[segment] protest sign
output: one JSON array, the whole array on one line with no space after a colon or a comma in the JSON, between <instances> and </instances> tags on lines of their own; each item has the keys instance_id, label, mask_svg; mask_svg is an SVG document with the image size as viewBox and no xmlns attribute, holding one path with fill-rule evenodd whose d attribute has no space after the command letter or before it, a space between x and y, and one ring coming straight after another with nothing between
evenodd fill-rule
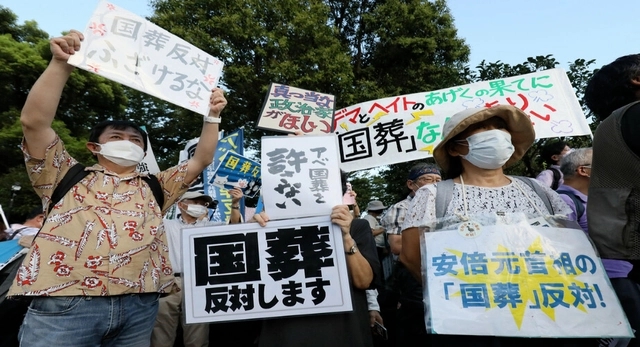
<instances>
[{"instance_id":1,"label":"protest sign","mask_svg":"<svg viewBox=\"0 0 640 347\"><path fill-rule=\"evenodd\" d=\"M330 217L321 217L269 222L266 227L261 227L256 223L252 223L184 229L182 233L182 249L184 269L184 305L186 324L229 321L351 311L352 307L341 229L330 222Z\"/></svg>"},{"instance_id":2,"label":"protest sign","mask_svg":"<svg viewBox=\"0 0 640 347\"><path fill-rule=\"evenodd\" d=\"M294 133L297 129L305 134L326 134L332 132L332 128L335 103L335 97L332 95L311 91L280 84L272 83L267 94L258 122L258 128L273 130L288 133Z\"/></svg>"},{"instance_id":3,"label":"protest sign","mask_svg":"<svg viewBox=\"0 0 640 347\"><path fill-rule=\"evenodd\" d=\"M301 217L330 215L333 206L342 204L342 189L335 136L331 134L319 136L284 136L262 137L262 144L261 160L262 168L262 193L264 209L272 220Z\"/></svg>"},{"instance_id":4,"label":"protest sign","mask_svg":"<svg viewBox=\"0 0 640 347\"><path fill-rule=\"evenodd\" d=\"M220 158L220 162L214 174L209 183L214 186L228 190L235 188L239 188L245 196L253 197L260 192L261 182L260 164L233 151L228 151Z\"/></svg>"},{"instance_id":5,"label":"protest sign","mask_svg":"<svg viewBox=\"0 0 640 347\"><path fill-rule=\"evenodd\" d=\"M530 118L535 129L537 138L584 135L591 135L591 130L564 70L552 69L524 75L464 85L438 90L369 101L338 110L335 114L335 133L338 134L340 154L340 168L348 172L390 164L426 158L432 156L433 150L443 137L442 131L444 122L454 114L465 109L489 107L500 105L513 105L523 110Z\"/></svg>"},{"instance_id":6,"label":"protest sign","mask_svg":"<svg viewBox=\"0 0 640 347\"><path fill-rule=\"evenodd\" d=\"M457 230L442 231L425 233L423 243L426 258L423 266L426 270L429 310L432 331L441 334L481 335L531 337L633 337L629 324L604 270L601 262L582 230L547 227L533 227L525 225L476 226L472 237Z\"/></svg>"},{"instance_id":7,"label":"protest sign","mask_svg":"<svg viewBox=\"0 0 640 347\"><path fill-rule=\"evenodd\" d=\"M145 19L103 0L98 5L84 31L84 39L80 50L69 58L68 63L85 70L89 71L200 114L207 115L211 90L216 87L222 73L223 63L218 59Z\"/></svg>"},{"instance_id":8,"label":"protest sign","mask_svg":"<svg viewBox=\"0 0 640 347\"><path fill-rule=\"evenodd\" d=\"M215 222L228 223L231 213L232 197L226 189L215 186L210 183L223 155L229 151L233 151L242 155L244 152L244 130L241 128L223 137L218 142L212 163L202 172L204 192L214 199L218 201L217 207L213 212L210 220ZM244 197L240 201L240 211L241 215L245 216L245 210Z\"/></svg>"}]
</instances>

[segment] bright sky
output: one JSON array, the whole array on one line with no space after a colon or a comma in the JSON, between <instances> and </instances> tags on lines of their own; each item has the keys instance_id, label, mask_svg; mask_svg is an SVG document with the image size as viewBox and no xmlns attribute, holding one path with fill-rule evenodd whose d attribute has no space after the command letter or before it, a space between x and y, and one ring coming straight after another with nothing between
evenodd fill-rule
<instances>
[{"instance_id":1,"label":"bright sky","mask_svg":"<svg viewBox=\"0 0 640 347\"><path fill-rule=\"evenodd\" d=\"M568 62L579 58L596 59L597 68L620 56L640 52L637 37L637 15L640 11L640 1L616 0L449 0L449 6L454 17L459 36L464 38L471 48L470 66L474 69L483 59L489 62L501 61L511 64L522 63L529 56L552 54L561 63L561 67L568 68ZM0 0L0 5L8 8L18 15L18 22L22 23L26 20L35 20L41 28L54 37L71 28L83 30L98 2L94 0ZM114 0L114 4L143 17L151 14L147 0Z\"/></svg>"}]
</instances>

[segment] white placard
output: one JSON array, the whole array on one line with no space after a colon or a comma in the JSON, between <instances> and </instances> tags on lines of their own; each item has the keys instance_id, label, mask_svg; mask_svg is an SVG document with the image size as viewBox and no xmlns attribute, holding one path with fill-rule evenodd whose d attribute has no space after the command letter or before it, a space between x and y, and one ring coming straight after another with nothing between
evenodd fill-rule
<instances>
[{"instance_id":1,"label":"white placard","mask_svg":"<svg viewBox=\"0 0 640 347\"><path fill-rule=\"evenodd\" d=\"M290 218L316 216L328 216L334 206L342 204L342 189L335 134L312 136L275 136L262 138L261 155L262 193L265 212L274 220Z\"/></svg>"},{"instance_id":2,"label":"white placard","mask_svg":"<svg viewBox=\"0 0 640 347\"><path fill-rule=\"evenodd\" d=\"M426 265L429 309L432 329L439 334L482 335L532 337L628 337L633 336L628 322L600 261L582 230L573 229L561 229L549 227L533 227L526 225L501 225L476 227L472 237L464 237L460 230L425 233L423 246L426 250Z\"/></svg>"},{"instance_id":3,"label":"white placard","mask_svg":"<svg viewBox=\"0 0 640 347\"><path fill-rule=\"evenodd\" d=\"M335 114L335 131L338 135L340 152L340 168L348 172L431 157L433 150L442 139L443 125L450 116L465 109L489 107L500 105L512 105L521 109L530 117L536 132L536 138L583 135L592 134L588 123L565 72L560 69L552 69L529 74L489 81L480 82L438 90L369 101L338 110Z\"/></svg>"},{"instance_id":4,"label":"white placard","mask_svg":"<svg viewBox=\"0 0 640 347\"><path fill-rule=\"evenodd\" d=\"M223 63L218 59L145 19L103 0L98 5L84 31L84 40L79 51L69 58L68 63L192 111L207 116L211 90L216 87L222 73Z\"/></svg>"},{"instance_id":5,"label":"white placard","mask_svg":"<svg viewBox=\"0 0 640 347\"><path fill-rule=\"evenodd\" d=\"M352 311L348 276L341 229L330 222L329 216L310 218L269 222L265 228L253 223L184 229L182 235L182 249L184 269L184 308L187 323L216 322Z\"/></svg>"}]
</instances>

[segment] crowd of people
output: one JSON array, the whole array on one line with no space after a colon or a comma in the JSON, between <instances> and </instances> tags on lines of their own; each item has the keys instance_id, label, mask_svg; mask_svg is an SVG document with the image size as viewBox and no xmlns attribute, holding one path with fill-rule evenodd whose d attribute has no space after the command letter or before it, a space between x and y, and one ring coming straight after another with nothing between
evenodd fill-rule
<instances>
[{"instance_id":1,"label":"crowd of people","mask_svg":"<svg viewBox=\"0 0 640 347\"><path fill-rule=\"evenodd\" d=\"M479 213L523 213L530 219L558 215L577 222L597 247L608 276L634 332L640 328L640 185L640 140L632 135L640 123L640 54L620 58L596 72L585 90L586 105L602 122L595 134L592 148L571 149L563 140L549 140L540 153L547 166L536 179L506 175L504 170L518 162L535 141L535 131L527 114L511 105L464 110L450 117L444 125L442 140L433 151L435 163L418 163L408 171L406 182L389 182L407 186L408 197L388 207L379 200L370 201L362 218L357 204L334 206L330 220L340 227L349 277L349 286L353 308L352 312L265 319L261 321L214 324L184 324L182 266L180 234L184 228L215 225L206 218L215 200L189 186L212 161L222 112L227 102L222 90L214 88L209 99L210 113L204 117L201 136L193 156L187 161L151 176L135 171L147 149L147 133L130 121L104 121L93 128L86 146L98 163L89 167L79 166L51 126L63 89L74 68L66 62L80 47L84 35L72 29L68 34L51 40L52 61L31 89L21 114L24 138L21 146L32 187L42 200L22 224L14 224L4 232L6 240L18 239L28 251L3 283L12 284L0 304L1 312L11 314L13 324L3 326L3 345L38 346L203 346L228 344L266 346L513 346L523 341L512 337L431 334L426 323L420 238L426 226L439 226L425 231L434 232ZM233 189L230 224L254 222L264 227L269 221L268 213L260 212L245 222L237 209L243 192ZM555 346L598 346L598 339L563 339L541 338L526 342ZM244 336L216 342L209 337L233 332ZM162 218L175 203L180 214L175 220ZM356 197L343 176L343 194ZM627 345L640 346L635 337Z\"/></svg>"}]
</instances>

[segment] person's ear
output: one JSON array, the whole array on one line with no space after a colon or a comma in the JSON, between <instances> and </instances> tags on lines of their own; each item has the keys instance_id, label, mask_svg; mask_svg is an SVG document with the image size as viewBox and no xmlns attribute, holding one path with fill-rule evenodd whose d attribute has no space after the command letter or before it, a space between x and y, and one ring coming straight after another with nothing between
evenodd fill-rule
<instances>
[{"instance_id":1,"label":"person's ear","mask_svg":"<svg viewBox=\"0 0 640 347\"><path fill-rule=\"evenodd\" d=\"M87 149L89 149L92 153L101 151L100 150L100 146L99 145L92 142L87 142L86 145Z\"/></svg>"},{"instance_id":2,"label":"person's ear","mask_svg":"<svg viewBox=\"0 0 640 347\"><path fill-rule=\"evenodd\" d=\"M449 142L451 143L447 143L446 148L448 154L454 157L464 155L468 153L468 147L457 144L454 142ZM465 150L466 148L466 153L462 153L460 150L464 148Z\"/></svg>"},{"instance_id":3,"label":"person's ear","mask_svg":"<svg viewBox=\"0 0 640 347\"><path fill-rule=\"evenodd\" d=\"M414 189L415 182L411 181L412 180L407 180L406 185L409 190L413 191Z\"/></svg>"},{"instance_id":4,"label":"person's ear","mask_svg":"<svg viewBox=\"0 0 640 347\"><path fill-rule=\"evenodd\" d=\"M554 162L558 162L560 159L560 155L555 154L551 156L551 158Z\"/></svg>"},{"instance_id":5,"label":"person's ear","mask_svg":"<svg viewBox=\"0 0 640 347\"><path fill-rule=\"evenodd\" d=\"M635 86L636 88L640 88L640 76L633 76L635 77L631 78L631 84Z\"/></svg>"}]
</instances>

